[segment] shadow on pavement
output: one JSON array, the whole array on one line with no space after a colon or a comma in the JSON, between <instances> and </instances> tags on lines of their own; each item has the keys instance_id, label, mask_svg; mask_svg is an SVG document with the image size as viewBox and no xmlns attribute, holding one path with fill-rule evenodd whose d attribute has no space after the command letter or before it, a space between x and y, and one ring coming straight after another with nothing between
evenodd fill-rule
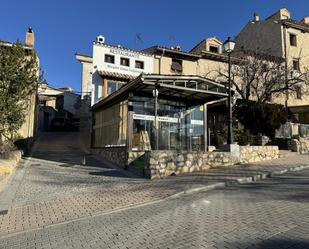
<instances>
[{"instance_id":1,"label":"shadow on pavement","mask_svg":"<svg viewBox=\"0 0 309 249\"><path fill-rule=\"evenodd\" d=\"M305 170L301 172L291 172L286 175L282 176L276 176L263 181L256 182L248 184L244 184L233 186L226 188L226 191L230 191L231 195L235 190L235 193L241 189L250 192L250 194L247 198L257 199L265 201L282 200L286 200L292 202L299 202L304 203L309 202L309 177L303 176L308 174L309 170ZM263 198L256 198L260 195ZM265 195L266 192L269 195Z\"/></svg>"},{"instance_id":2,"label":"shadow on pavement","mask_svg":"<svg viewBox=\"0 0 309 249\"><path fill-rule=\"evenodd\" d=\"M309 247L309 239L304 237L307 235L303 234L302 233L301 239L297 240L290 239L274 238L274 237L268 240L262 241L259 243L241 242L241 241L234 243L233 242L229 243L229 247L228 248L251 249L308 249Z\"/></svg>"}]
</instances>

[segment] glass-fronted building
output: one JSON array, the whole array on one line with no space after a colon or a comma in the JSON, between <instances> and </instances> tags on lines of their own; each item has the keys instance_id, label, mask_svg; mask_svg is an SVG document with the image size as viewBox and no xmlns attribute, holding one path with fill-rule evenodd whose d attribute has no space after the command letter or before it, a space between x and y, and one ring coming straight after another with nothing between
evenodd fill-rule
<instances>
[{"instance_id":1,"label":"glass-fronted building","mask_svg":"<svg viewBox=\"0 0 309 249\"><path fill-rule=\"evenodd\" d=\"M207 150L207 103L228 97L228 89L225 85L219 84L209 79L197 76L140 74L139 77L124 85L107 97L103 99L92 107L93 116L92 133L92 148L102 148L124 147L129 151L166 150L195 151L202 150Z\"/></svg>"}]
</instances>

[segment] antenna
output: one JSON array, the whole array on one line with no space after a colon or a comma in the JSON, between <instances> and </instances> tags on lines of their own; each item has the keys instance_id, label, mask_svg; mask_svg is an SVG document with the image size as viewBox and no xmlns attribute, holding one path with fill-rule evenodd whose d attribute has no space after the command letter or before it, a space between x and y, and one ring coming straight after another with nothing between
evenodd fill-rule
<instances>
[{"instance_id":1,"label":"antenna","mask_svg":"<svg viewBox=\"0 0 309 249\"><path fill-rule=\"evenodd\" d=\"M138 44L143 42L141 37L141 33L137 33L135 37L135 41L137 45Z\"/></svg>"},{"instance_id":2,"label":"antenna","mask_svg":"<svg viewBox=\"0 0 309 249\"><path fill-rule=\"evenodd\" d=\"M169 42L170 42L170 46L173 46L175 41L175 36L172 34L170 34L168 38Z\"/></svg>"}]
</instances>

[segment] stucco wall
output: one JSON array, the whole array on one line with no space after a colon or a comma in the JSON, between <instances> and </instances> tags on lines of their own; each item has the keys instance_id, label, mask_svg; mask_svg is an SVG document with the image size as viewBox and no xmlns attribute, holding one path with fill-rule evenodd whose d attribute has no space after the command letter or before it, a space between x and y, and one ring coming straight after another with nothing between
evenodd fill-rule
<instances>
[{"instance_id":1,"label":"stucco wall","mask_svg":"<svg viewBox=\"0 0 309 249\"><path fill-rule=\"evenodd\" d=\"M22 126L18 131L18 135L23 139L32 138L36 135L36 121L37 117L36 106L37 105L36 98L36 94L34 93L26 100L25 101L25 108L26 106L25 112L26 116L25 117L25 121Z\"/></svg>"},{"instance_id":2,"label":"stucco wall","mask_svg":"<svg viewBox=\"0 0 309 249\"><path fill-rule=\"evenodd\" d=\"M92 84L92 62L81 62L82 66L82 97L83 99L85 95L87 95L91 96Z\"/></svg>"}]
</instances>

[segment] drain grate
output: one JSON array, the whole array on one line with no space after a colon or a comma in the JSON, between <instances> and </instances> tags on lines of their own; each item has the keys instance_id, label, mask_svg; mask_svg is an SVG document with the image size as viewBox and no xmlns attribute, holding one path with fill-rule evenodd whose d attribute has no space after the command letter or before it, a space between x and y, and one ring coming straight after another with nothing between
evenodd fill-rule
<instances>
[{"instance_id":1,"label":"drain grate","mask_svg":"<svg viewBox=\"0 0 309 249\"><path fill-rule=\"evenodd\" d=\"M1 210L0 213L0 217L2 215L6 215L8 212L8 210Z\"/></svg>"}]
</instances>

